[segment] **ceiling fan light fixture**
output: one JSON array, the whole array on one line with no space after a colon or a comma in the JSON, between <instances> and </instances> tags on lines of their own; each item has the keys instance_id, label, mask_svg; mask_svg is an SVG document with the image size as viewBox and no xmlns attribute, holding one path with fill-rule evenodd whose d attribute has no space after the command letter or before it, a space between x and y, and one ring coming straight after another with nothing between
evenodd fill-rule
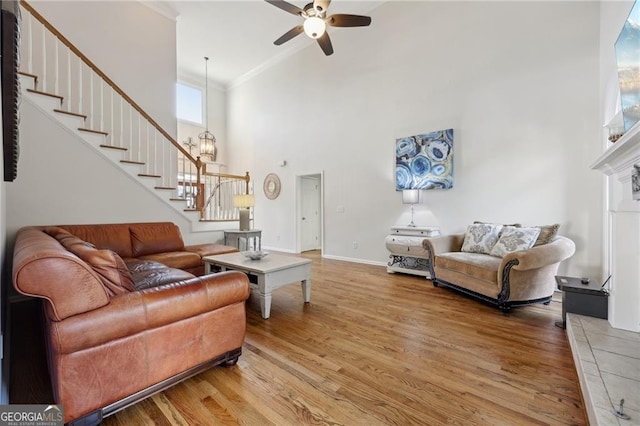
<instances>
[{"instance_id":1,"label":"ceiling fan light fixture","mask_svg":"<svg viewBox=\"0 0 640 426\"><path fill-rule=\"evenodd\" d=\"M304 25L303 24L305 34L311 38L316 39L320 38L325 32L326 28L326 24L324 20L318 17L310 17L305 20Z\"/></svg>"}]
</instances>

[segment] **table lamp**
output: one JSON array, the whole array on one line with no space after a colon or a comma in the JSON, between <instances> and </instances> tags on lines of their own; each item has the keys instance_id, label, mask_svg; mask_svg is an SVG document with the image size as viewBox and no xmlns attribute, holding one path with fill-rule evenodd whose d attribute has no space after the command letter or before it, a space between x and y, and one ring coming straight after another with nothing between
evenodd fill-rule
<instances>
[{"instance_id":1,"label":"table lamp","mask_svg":"<svg viewBox=\"0 0 640 426\"><path fill-rule=\"evenodd\" d=\"M244 194L242 195L235 195L233 201L234 207L239 208L239 218L240 216L239 229L242 231L250 231L250 208L255 206L255 199L254 195L250 194Z\"/></svg>"},{"instance_id":2,"label":"table lamp","mask_svg":"<svg viewBox=\"0 0 640 426\"><path fill-rule=\"evenodd\" d=\"M407 225L410 227L417 227L414 223L414 205L419 203L420 194L420 190L416 189L403 189L402 196L403 204L411 204L411 212L412 216L411 223Z\"/></svg>"}]
</instances>

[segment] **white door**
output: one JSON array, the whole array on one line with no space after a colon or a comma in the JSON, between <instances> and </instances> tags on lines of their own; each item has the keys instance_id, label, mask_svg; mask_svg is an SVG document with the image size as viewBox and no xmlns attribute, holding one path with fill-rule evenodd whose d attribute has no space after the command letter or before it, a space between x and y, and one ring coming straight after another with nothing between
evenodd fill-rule
<instances>
[{"instance_id":1,"label":"white door","mask_svg":"<svg viewBox=\"0 0 640 426\"><path fill-rule=\"evenodd\" d=\"M321 229L320 222L321 218L320 211L320 177L315 176L301 176L301 206L300 226L301 238L300 242L301 246L301 251L307 251L321 248L321 240L320 235Z\"/></svg>"}]
</instances>

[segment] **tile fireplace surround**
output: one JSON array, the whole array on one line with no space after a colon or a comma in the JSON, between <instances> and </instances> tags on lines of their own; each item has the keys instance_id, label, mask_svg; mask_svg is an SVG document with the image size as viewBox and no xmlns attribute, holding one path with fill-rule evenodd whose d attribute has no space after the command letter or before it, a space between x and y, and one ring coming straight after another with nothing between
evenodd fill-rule
<instances>
[{"instance_id":1,"label":"tile fireplace surround","mask_svg":"<svg viewBox=\"0 0 640 426\"><path fill-rule=\"evenodd\" d=\"M567 313L567 336L571 347L590 424L602 426L631 426L640 424L640 333L616 329L610 326L607 320ZM630 416L629 420L618 419L613 413L614 408L619 408L620 399L625 399L624 412Z\"/></svg>"}]
</instances>

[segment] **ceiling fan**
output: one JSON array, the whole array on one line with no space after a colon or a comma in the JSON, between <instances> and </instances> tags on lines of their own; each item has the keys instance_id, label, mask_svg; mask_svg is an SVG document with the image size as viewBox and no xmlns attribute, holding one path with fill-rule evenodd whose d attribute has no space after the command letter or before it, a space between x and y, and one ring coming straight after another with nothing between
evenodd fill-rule
<instances>
[{"instance_id":1,"label":"ceiling fan","mask_svg":"<svg viewBox=\"0 0 640 426\"><path fill-rule=\"evenodd\" d=\"M335 14L327 17L326 13L331 0L315 0L311 3L309 3L302 9L292 4L282 0L264 0L267 2L289 13L300 16L304 18L304 23L293 28L284 34L273 43L276 45L280 45L288 41L303 32L311 38L316 39L324 53L328 56L334 53L331 41L326 30L326 26L343 27L351 27L368 26L371 22L371 18L367 16L344 14Z\"/></svg>"}]
</instances>

